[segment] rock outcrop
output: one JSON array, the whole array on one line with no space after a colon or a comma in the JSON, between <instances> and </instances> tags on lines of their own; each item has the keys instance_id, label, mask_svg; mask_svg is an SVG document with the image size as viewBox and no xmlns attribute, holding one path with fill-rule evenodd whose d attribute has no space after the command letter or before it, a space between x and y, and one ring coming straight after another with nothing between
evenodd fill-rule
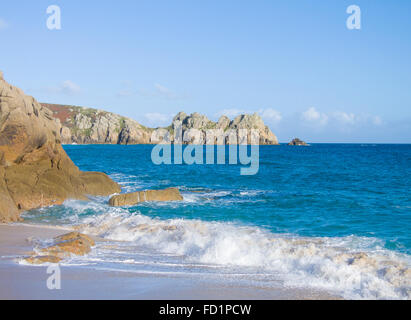
<instances>
[{"instance_id":1,"label":"rock outcrop","mask_svg":"<svg viewBox=\"0 0 411 320\"><path fill-rule=\"evenodd\" d=\"M60 132L63 144L125 144L151 144L151 139L152 129L143 126L134 120L112 113L96 109L50 104L41 104L53 112L53 117L59 119L62 125Z\"/></svg>"},{"instance_id":2,"label":"rock outcrop","mask_svg":"<svg viewBox=\"0 0 411 320\"><path fill-rule=\"evenodd\" d=\"M7 83L0 72L0 222L18 221L20 211L57 204L61 204L67 199L87 199L87 195L102 195L106 196L120 191L120 186L103 173L82 172L74 164L62 148L60 133L61 126L59 121L54 118L51 111L37 102L34 98L24 94L22 90Z\"/></svg>"},{"instance_id":3,"label":"rock outcrop","mask_svg":"<svg viewBox=\"0 0 411 320\"><path fill-rule=\"evenodd\" d=\"M131 119L123 117L119 115L96 109L60 105L46 104L41 104L53 111L53 117L59 119L62 125L60 133L63 144L122 144L126 145L131 144L156 144L161 141L161 137L153 133L155 129L146 127ZM223 133L229 130L250 129L258 130L260 136L259 143L262 145L278 145L278 139L265 124L258 114L248 115L241 115L232 120L223 115L217 122L213 122L204 115L197 113L189 115L181 111L174 117L173 122L170 126L162 129L170 133L170 142L173 142L174 134L177 128L177 122L181 123L183 132L181 139L184 144L201 143L207 143L205 133L208 129L221 129ZM189 133L189 129L196 129L201 131L200 137L195 142ZM225 139L224 144L229 144L228 139Z\"/></svg>"},{"instance_id":4,"label":"rock outcrop","mask_svg":"<svg viewBox=\"0 0 411 320\"><path fill-rule=\"evenodd\" d=\"M32 253L32 255L24 259L27 263L32 264L58 263L64 259L69 257L73 255L83 256L89 253L91 249L95 244L94 240L90 237L86 235L76 232L72 232L61 236L57 237L53 239L53 244L45 248L41 248Z\"/></svg>"},{"instance_id":5,"label":"rock outcrop","mask_svg":"<svg viewBox=\"0 0 411 320\"><path fill-rule=\"evenodd\" d=\"M258 132L259 136L257 143L261 145L278 145L278 139L264 123L261 117L256 113L252 115L247 114L238 116L232 121L227 116L222 116L217 122L213 122L205 116L198 113L194 113L189 116L183 112L180 112L174 117L172 126L169 130L174 134L181 126L182 132L182 140L184 144L233 144L242 143L239 140L239 130L243 129L247 130L247 144L253 144L251 137L251 130L255 130ZM220 140L217 138L212 137L212 141L207 135L207 130L214 130L221 133L224 138ZM199 135L192 134L191 129L195 129L199 131ZM227 133L229 131L235 134L230 137ZM171 137L171 141L173 141L173 137Z\"/></svg>"},{"instance_id":6,"label":"rock outcrop","mask_svg":"<svg viewBox=\"0 0 411 320\"><path fill-rule=\"evenodd\" d=\"M151 190L145 191L126 194L116 195L111 198L109 202L110 206L128 206L135 205L142 202L151 201L181 201L184 199L177 188L169 188L164 190Z\"/></svg>"},{"instance_id":7,"label":"rock outcrop","mask_svg":"<svg viewBox=\"0 0 411 320\"><path fill-rule=\"evenodd\" d=\"M307 146L309 145L305 142L297 138L295 138L295 139L291 141L288 145L291 146Z\"/></svg>"}]
</instances>

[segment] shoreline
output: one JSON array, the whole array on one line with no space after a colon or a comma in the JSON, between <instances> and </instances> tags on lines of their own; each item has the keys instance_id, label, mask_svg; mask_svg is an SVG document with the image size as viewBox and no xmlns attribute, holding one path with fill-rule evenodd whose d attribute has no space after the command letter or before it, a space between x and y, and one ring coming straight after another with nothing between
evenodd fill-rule
<instances>
[{"instance_id":1,"label":"shoreline","mask_svg":"<svg viewBox=\"0 0 411 320\"><path fill-rule=\"evenodd\" d=\"M15 260L33 250L27 239L31 237L42 239L49 239L71 231L69 228L23 224L0 224L0 299L4 300L13 299L48 299L55 300L78 299L110 299L165 300L169 299L178 300L223 300L227 298L237 300L340 300L340 297L321 291L308 289L286 288L279 283L278 288L266 288L252 287L212 280L185 276L175 276L103 270L98 270L90 266L61 266L61 274L62 290L48 290L46 284L49 274L47 274L47 266L30 266L18 264Z\"/></svg>"}]
</instances>

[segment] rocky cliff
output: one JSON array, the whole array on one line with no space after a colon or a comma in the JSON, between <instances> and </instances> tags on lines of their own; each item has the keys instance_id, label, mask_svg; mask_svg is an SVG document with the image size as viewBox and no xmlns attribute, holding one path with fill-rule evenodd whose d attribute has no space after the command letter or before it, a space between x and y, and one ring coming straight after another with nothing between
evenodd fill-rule
<instances>
[{"instance_id":1,"label":"rocky cliff","mask_svg":"<svg viewBox=\"0 0 411 320\"><path fill-rule=\"evenodd\" d=\"M41 104L53 112L53 116L61 121L62 126L60 134L63 144L70 144L74 143L81 144L151 144L151 134L153 130L145 127L133 120L119 115L101 110L71 106L47 104Z\"/></svg>"},{"instance_id":2,"label":"rocky cliff","mask_svg":"<svg viewBox=\"0 0 411 320\"><path fill-rule=\"evenodd\" d=\"M191 136L187 135L187 132L191 129L196 129L201 132L200 137L195 137L196 141L195 143L203 144L207 143L212 144L218 144L218 139L213 140L209 140L206 135L207 130L214 129L218 132L218 130L223 134L230 130L235 133L238 133L238 130L244 129L248 130L248 139L247 143L251 144L251 134L250 130L257 130L259 134L259 145L278 145L278 139L264 123L261 117L256 113L252 115L246 114L237 116L234 120L230 120L227 116L221 116L217 122L213 122L204 115L198 113L194 113L190 115L185 114L184 112L181 112L174 117L171 129L173 131L177 129L179 123L181 123L184 143L192 143ZM223 144L229 144L230 140L228 136L224 137ZM236 134L234 139L235 143L239 143Z\"/></svg>"},{"instance_id":3,"label":"rocky cliff","mask_svg":"<svg viewBox=\"0 0 411 320\"><path fill-rule=\"evenodd\" d=\"M32 97L25 95L22 90L7 83L0 71L0 223L19 220L19 212L30 209L62 203L67 199L87 199L87 195L109 195L120 191L120 187L106 175L103 173L83 172L78 169L64 151L61 145L61 122L53 117L53 112L41 105Z\"/></svg>"},{"instance_id":4,"label":"rocky cliff","mask_svg":"<svg viewBox=\"0 0 411 320\"><path fill-rule=\"evenodd\" d=\"M152 134L155 129L146 127L131 119L127 118L108 112L95 109L60 105L42 104L52 111L55 118L59 119L62 125L60 132L63 144L70 144L74 143L81 144L155 144L159 142L158 138L152 138ZM265 145L274 145L278 144L277 138L265 124L258 114L248 115L241 115L232 120L223 115L217 122L210 121L205 115L194 113L190 115L181 112L174 117L173 122L169 127L163 129L168 130L171 134L171 141L173 141L173 136L176 129L176 125L177 121L181 121L184 141L185 144L193 143L188 134L189 129L196 129L202 132L199 143L206 143L205 132L210 129L221 129L224 133L228 130L251 129L259 130L260 138L260 144Z\"/></svg>"}]
</instances>

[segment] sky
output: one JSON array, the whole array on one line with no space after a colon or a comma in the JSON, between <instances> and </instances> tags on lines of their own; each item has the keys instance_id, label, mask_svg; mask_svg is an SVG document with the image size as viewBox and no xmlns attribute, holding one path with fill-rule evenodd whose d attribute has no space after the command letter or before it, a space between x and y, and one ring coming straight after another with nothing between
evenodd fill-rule
<instances>
[{"instance_id":1,"label":"sky","mask_svg":"<svg viewBox=\"0 0 411 320\"><path fill-rule=\"evenodd\" d=\"M15 0L2 2L0 13L0 68L8 82L21 88L41 102L66 104L93 107L117 113L134 119L145 125L154 127L168 125L179 111L204 113L213 121L223 114L233 117L242 113L259 113L281 142L287 142L296 136L309 142L390 143L411 143L411 0L337 0L333 1L315 0L235 0L119 0L115 1L39 0ZM61 10L61 30L47 29L47 7L57 4ZM354 4L361 8L361 29L347 29L347 8Z\"/></svg>"}]
</instances>

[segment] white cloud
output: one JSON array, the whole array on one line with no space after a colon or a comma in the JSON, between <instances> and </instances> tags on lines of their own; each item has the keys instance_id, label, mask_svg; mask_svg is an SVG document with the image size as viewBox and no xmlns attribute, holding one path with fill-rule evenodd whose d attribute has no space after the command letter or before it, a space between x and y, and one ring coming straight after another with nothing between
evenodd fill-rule
<instances>
[{"instance_id":1,"label":"white cloud","mask_svg":"<svg viewBox=\"0 0 411 320\"><path fill-rule=\"evenodd\" d=\"M144 116L147 120L150 125L153 126L158 127L168 125L170 125L172 121L173 116L168 114L158 113L146 113Z\"/></svg>"},{"instance_id":2,"label":"white cloud","mask_svg":"<svg viewBox=\"0 0 411 320\"><path fill-rule=\"evenodd\" d=\"M358 115L353 113L339 112L334 112L332 116L337 121L341 124L344 125L352 126L366 124L371 124L377 126L379 126L383 124L383 119L379 116L375 116L367 114L360 114Z\"/></svg>"},{"instance_id":3,"label":"white cloud","mask_svg":"<svg viewBox=\"0 0 411 320\"><path fill-rule=\"evenodd\" d=\"M3 30L8 28L8 24L4 19L0 18L0 30Z\"/></svg>"},{"instance_id":4,"label":"white cloud","mask_svg":"<svg viewBox=\"0 0 411 320\"><path fill-rule=\"evenodd\" d=\"M357 114L349 112L337 111L326 113L321 112L313 107L302 113L301 117L304 122L313 125L317 127L323 127L327 125L332 125L339 129L346 130L353 127L363 125L370 125L379 126L383 124L381 117L368 114Z\"/></svg>"},{"instance_id":5,"label":"white cloud","mask_svg":"<svg viewBox=\"0 0 411 320\"><path fill-rule=\"evenodd\" d=\"M273 123L277 123L281 121L282 119L282 114L278 111L274 109L270 108L266 108L268 109L260 109L258 112L264 121L268 121Z\"/></svg>"},{"instance_id":6,"label":"white cloud","mask_svg":"<svg viewBox=\"0 0 411 320\"><path fill-rule=\"evenodd\" d=\"M47 91L55 94L74 95L80 93L82 91L79 85L78 85L72 81L68 80L64 81L56 87L50 87L46 89Z\"/></svg>"},{"instance_id":7,"label":"white cloud","mask_svg":"<svg viewBox=\"0 0 411 320\"><path fill-rule=\"evenodd\" d=\"M373 124L377 126L379 126L383 124L383 121L381 117L379 116L374 116L372 122L373 120Z\"/></svg>"},{"instance_id":8,"label":"white cloud","mask_svg":"<svg viewBox=\"0 0 411 320\"><path fill-rule=\"evenodd\" d=\"M149 90L145 89L141 89L139 90L139 94L144 96L149 97L161 98L169 100L180 100L185 98L185 96L176 93L170 89L160 84L156 83L155 85L154 83L154 88Z\"/></svg>"},{"instance_id":9,"label":"white cloud","mask_svg":"<svg viewBox=\"0 0 411 320\"><path fill-rule=\"evenodd\" d=\"M163 86L159 84L155 84L155 87L157 91L157 93L169 99L173 99L177 98L177 95L172 91L170 89Z\"/></svg>"},{"instance_id":10,"label":"white cloud","mask_svg":"<svg viewBox=\"0 0 411 320\"><path fill-rule=\"evenodd\" d=\"M117 94L117 96L121 97L125 97L132 96L134 94L132 90L128 89L122 89L124 90L120 90Z\"/></svg>"},{"instance_id":11,"label":"white cloud","mask_svg":"<svg viewBox=\"0 0 411 320\"><path fill-rule=\"evenodd\" d=\"M323 126L327 124L329 118L327 114L317 111L316 108L312 107L306 111L302 113L302 119L307 122L309 123Z\"/></svg>"},{"instance_id":12,"label":"white cloud","mask_svg":"<svg viewBox=\"0 0 411 320\"><path fill-rule=\"evenodd\" d=\"M345 125L354 125L360 121L360 117L352 113L340 112L334 112L332 116L333 116L334 119Z\"/></svg>"},{"instance_id":13,"label":"white cloud","mask_svg":"<svg viewBox=\"0 0 411 320\"><path fill-rule=\"evenodd\" d=\"M69 80L67 80L63 82L60 87L59 90L61 93L69 95L73 95L81 92L81 88L75 83Z\"/></svg>"}]
</instances>

